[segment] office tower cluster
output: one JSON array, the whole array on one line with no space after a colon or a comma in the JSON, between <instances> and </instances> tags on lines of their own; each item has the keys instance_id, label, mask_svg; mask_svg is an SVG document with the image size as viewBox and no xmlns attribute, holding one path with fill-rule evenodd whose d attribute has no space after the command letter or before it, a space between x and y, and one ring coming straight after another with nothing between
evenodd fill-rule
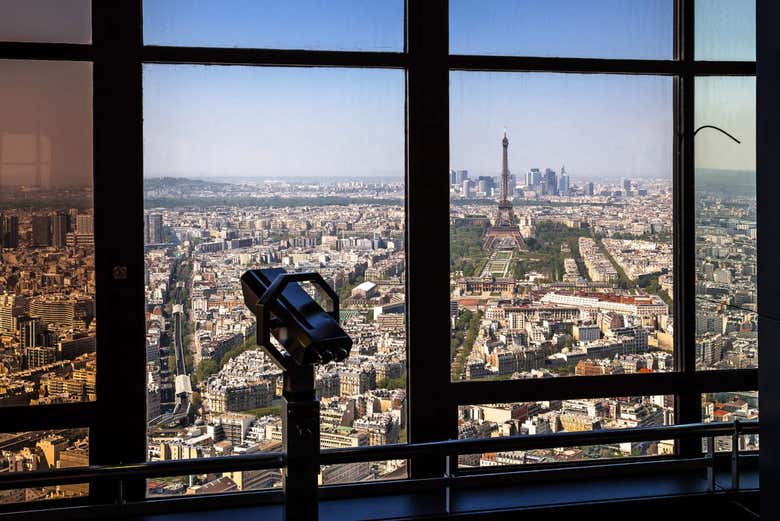
<instances>
[{"instance_id":1,"label":"office tower cluster","mask_svg":"<svg viewBox=\"0 0 780 521\"><path fill-rule=\"evenodd\" d=\"M564 165L561 169L560 177L556 171L550 168L546 168L543 173L539 168L532 168L526 173L525 180L524 191L528 192L532 192L538 195L553 195L566 196L571 195L571 191L570 176L567 174Z\"/></svg>"},{"instance_id":2,"label":"office tower cluster","mask_svg":"<svg viewBox=\"0 0 780 521\"><path fill-rule=\"evenodd\" d=\"M25 229L21 230L19 215L13 214L0 214L0 248L7 249L14 249L19 247L25 237L29 237L29 245L34 248L42 248L53 247L59 249L63 249L67 247L91 247L94 243L94 234L93 215L89 213L79 213L79 209L71 209L67 211L61 210L49 212L34 212L29 217L29 228L25 224Z\"/></svg>"}]
</instances>

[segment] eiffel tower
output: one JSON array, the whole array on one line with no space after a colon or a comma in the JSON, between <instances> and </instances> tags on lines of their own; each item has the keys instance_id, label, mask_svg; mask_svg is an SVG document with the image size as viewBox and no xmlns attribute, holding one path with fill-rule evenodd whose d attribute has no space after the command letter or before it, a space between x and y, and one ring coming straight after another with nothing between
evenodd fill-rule
<instances>
[{"instance_id":1,"label":"eiffel tower","mask_svg":"<svg viewBox=\"0 0 780 521\"><path fill-rule=\"evenodd\" d=\"M512 202L509 197L509 176L508 153L509 141L505 131L502 141L503 153L501 183L501 197L498 205L498 209L494 223L485 233L483 244L483 250L502 250L525 249L525 243L518 227L515 223L515 219Z\"/></svg>"}]
</instances>

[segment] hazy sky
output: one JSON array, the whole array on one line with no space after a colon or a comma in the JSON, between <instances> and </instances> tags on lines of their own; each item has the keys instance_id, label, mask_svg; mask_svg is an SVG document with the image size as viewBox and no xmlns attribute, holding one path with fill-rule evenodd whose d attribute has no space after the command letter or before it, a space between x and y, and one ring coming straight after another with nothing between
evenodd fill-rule
<instances>
[{"instance_id":1,"label":"hazy sky","mask_svg":"<svg viewBox=\"0 0 780 521\"><path fill-rule=\"evenodd\" d=\"M404 0L144 0L144 39L146 44L201 46L273 48L298 48L330 50L402 51L404 43Z\"/></svg>"},{"instance_id":2,"label":"hazy sky","mask_svg":"<svg viewBox=\"0 0 780 521\"><path fill-rule=\"evenodd\" d=\"M145 172L147 176L292 175L401 175L404 167L404 75L399 71L176 66L146 66L145 71ZM494 176L500 172L500 140L504 127L510 134L511 171L521 173L531 167L566 167L572 175L670 176L672 160L672 81L669 77L455 72L451 75L451 167ZM552 55L621 58L669 59L672 54L673 0L545 0L451 0L451 51L458 53ZM234 0L227 2L183 0L146 0L145 37L148 44L268 46L321 49L401 50L403 43L403 1L350 1L300 0L293 2ZM711 85L696 107L702 122L720 121L746 139L737 152L714 136L697 136L699 166L753 169L755 140L746 129L754 127L754 112L745 107L745 88ZM751 22L735 22L741 5L751 6L754 0L697 0L700 29L696 42L706 50L701 57L738 59L754 38ZM714 25L718 8L730 17L713 31L704 31L701 20ZM719 52L717 32L726 28L732 31Z\"/></svg>"},{"instance_id":3,"label":"hazy sky","mask_svg":"<svg viewBox=\"0 0 780 521\"><path fill-rule=\"evenodd\" d=\"M671 176L672 158L672 78L644 76L453 72L451 76L451 164L458 169L468 169L477 174L494 174L501 171L501 131L506 126L510 139L510 171L521 174L534 167L559 169L564 163L570 175L605 176Z\"/></svg>"},{"instance_id":4,"label":"hazy sky","mask_svg":"<svg viewBox=\"0 0 780 521\"><path fill-rule=\"evenodd\" d=\"M147 65L144 69L145 175L211 176L400 175L404 170L405 74L398 70L177 66ZM500 138L504 128L510 133L512 171L521 175L529 167L558 167L565 163L571 175L670 175L672 80L658 77L454 72L451 77L451 167L496 175L500 172ZM672 50L672 0L451 0L451 49L458 53L551 55L670 59ZM157 44L210 45L400 51L403 45L403 0L145 0L145 42ZM0 61L0 184L30 183L39 170L44 184L56 185L88 182L92 172L90 64ZM697 83L697 123L721 125L744 140L740 147L712 132L704 131L696 137L698 166L751 170L755 164L755 79L700 79ZM0 0L0 11L14 14L0 19L0 39L89 41L88 1L84 0ZM753 59L755 35L752 0L697 0L697 55L702 59Z\"/></svg>"},{"instance_id":5,"label":"hazy sky","mask_svg":"<svg viewBox=\"0 0 780 521\"><path fill-rule=\"evenodd\" d=\"M335 176L348 175L373 176L401 174L404 170L404 72L397 70L146 65L144 69L144 170L146 176Z\"/></svg>"},{"instance_id":6,"label":"hazy sky","mask_svg":"<svg viewBox=\"0 0 780 521\"><path fill-rule=\"evenodd\" d=\"M696 135L696 165L703 168L742 170L754 170L756 162L755 152L756 142L756 81L754 77L700 77L696 81L695 126L706 125L713 125L728 131L743 143L737 144L713 129L703 129Z\"/></svg>"}]
</instances>

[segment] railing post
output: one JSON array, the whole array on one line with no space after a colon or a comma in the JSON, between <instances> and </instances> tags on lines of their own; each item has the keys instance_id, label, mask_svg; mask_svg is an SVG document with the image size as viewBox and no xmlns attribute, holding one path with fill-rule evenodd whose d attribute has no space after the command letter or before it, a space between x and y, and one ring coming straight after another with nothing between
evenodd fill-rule
<instances>
[{"instance_id":1,"label":"railing post","mask_svg":"<svg viewBox=\"0 0 780 521\"><path fill-rule=\"evenodd\" d=\"M739 445L741 426L739 420L735 418L734 425L734 430L732 434L731 461L731 478L732 482L731 486L732 490L738 490L740 486L739 454Z\"/></svg>"},{"instance_id":2,"label":"railing post","mask_svg":"<svg viewBox=\"0 0 780 521\"><path fill-rule=\"evenodd\" d=\"M706 439L707 445L707 468L708 490L710 492L714 492L716 484L715 477L715 470L714 437L709 435Z\"/></svg>"},{"instance_id":3,"label":"railing post","mask_svg":"<svg viewBox=\"0 0 780 521\"><path fill-rule=\"evenodd\" d=\"M445 477L447 481L447 485L445 487L445 512L450 515L451 512L451 489L453 461L452 462L453 454L448 454L445 458ZM457 455L453 456L457 458Z\"/></svg>"},{"instance_id":4,"label":"railing post","mask_svg":"<svg viewBox=\"0 0 780 521\"><path fill-rule=\"evenodd\" d=\"M292 364L284 374L283 401L284 401L283 426L284 449L287 455L287 466L284 473L284 487L285 495L284 518L288 521L316 521L318 517L318 491L320 432L320 413L319 404L315 396L314 365L299 366Z\"/></svg>"},{"instance_id":5,"label":"railing post","mask_svg":"<svg viewBox=\"0 0 780 521\"><path fill-rule=\"evenodd\" d=\"M116 481L116 491L115 504L120 506L125 503L124 492L123 480L119 477Z\"/></svg>"}]
</instances>

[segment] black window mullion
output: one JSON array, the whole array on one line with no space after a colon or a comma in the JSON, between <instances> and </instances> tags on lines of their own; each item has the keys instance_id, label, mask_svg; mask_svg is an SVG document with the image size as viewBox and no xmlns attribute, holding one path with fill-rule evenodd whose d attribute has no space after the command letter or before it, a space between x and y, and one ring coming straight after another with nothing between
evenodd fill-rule
<instances>
[{"instance_id":1,"label":"black window mullion","mask_svg":"<svg viewBox=\"0 0 780 521\"><path fill-rule=\"evenodd\" d=\"M91 435L91 462L95 464L144 462L146 450L146 417L144 293L142 167L141 0L124 2L92 2L94 57L93 83L94 143L94 194L98 336L97 363L97 388L98 410ZM113 502L116 488L101 482L91 486L94 501ZM143 498L143 479L124 486L127 499Z\"/></svg>"},{"instance_id":2,"label":"black window mullion","mask_svg":"<svg viewBox=\"0 0 780 521\"><path fill-rule=\"evenodd\" d=\"M701 421L701 399L693 384L696 369L695 364L695 209L694 184L695 172L693 135L694 115L694 84L695 80L694 57L695 14L693 0L678 0L678 57L684 65L683 74L677 79L675 115L676 126L675 183L674 187L675 203L674 235L675 245L675 280L674 313L676 371L682 372L686 377L678 392L676 399L676 419L678 423L691 423ZM691 455L701 450L696 440L680 440L678 452L682 455Z\"/></svg>"},{"instance_id":3,"label":"black window mullion","mask_svg":"<svg viewBox=\"0 0 780 521\"><path fill-rule=\"evenodd\" d=\"M93 47L88 44L42 43L23 42L0 42L0 59L35 60L57 60L80 61L90 61L93 57Z\"/></svg>"},{"instance_id":4,"label":"black window mullion","mask_svg":"<svg viewBox=\"0 0 780 521\"><path fill-rule=\"evenodd\" d=\"M450 393L449 352L448 348L449 320L447 301L449 293L449 192L447 178L449 166L449 107L448 32L449 13L447 0L407 0L407 48L410 60L407 97L407 212L408 300L409 440L414 443L449 439L457 436L456 412L457 406ZM411 478L441 475L444 470L443 458L415 457L411 462Z\"/></svg>"}]
</instances>

